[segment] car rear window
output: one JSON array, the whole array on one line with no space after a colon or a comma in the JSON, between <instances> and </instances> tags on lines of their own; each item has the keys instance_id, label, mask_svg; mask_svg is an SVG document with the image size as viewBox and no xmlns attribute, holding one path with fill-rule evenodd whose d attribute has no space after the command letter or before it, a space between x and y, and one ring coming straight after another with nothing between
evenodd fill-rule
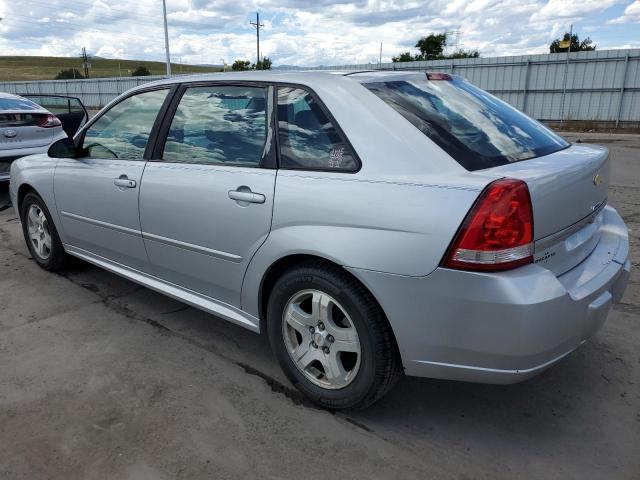
<instances>
[{"instance_id":1,"label":"car rear window","mask_svg":"<svg viewBox=\"0 0 640 480\"><path fill-rule=\"evenodd\" d=\"M362 84L402 115L468 170L479 170L546 155L568 147L568 143L546 127L499 99L456 76L440 75L438 80L429 80L425 74L424 79L398 80Z\"/></svg>"},{"instance_id":2,"label":"car rear window","mask_svg":"<svg viewBox=\"0 0 640 480\"><path fill-rule=\"evenodd\" d=\"M42 107L35 103L29 100L22 98L0 98L0 110L42 110Z\"/></svg>"}]
</instances>

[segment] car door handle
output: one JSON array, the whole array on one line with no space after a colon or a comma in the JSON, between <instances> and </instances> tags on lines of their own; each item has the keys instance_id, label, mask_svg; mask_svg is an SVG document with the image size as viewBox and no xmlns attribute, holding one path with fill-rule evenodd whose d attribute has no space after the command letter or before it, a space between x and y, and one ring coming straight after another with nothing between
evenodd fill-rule
<instances>
[{"instance_id":1,"label":"car door handle","mask_svg":"<svg viewBox=\"0 0 640 480\"><path fill-rule=\"evenodd\" d=\"M256 203L260 204L265 203L266 198L263 194L251 192L250 190L230 190L228 193L229 198L239 202Z\"/></svg>"},{"instance_id":2,"label":"car door handle","mask_svg":"<svg viewBox=\"0 0 640 480\"><path fill-rule=\"evenodd\" d=\"M128 179L126 175L122 175L118 178L114 179L114 185L115 185L120 188L135 188L137 184L138 183L134 180Z\"/></svg>"}]
</instances>

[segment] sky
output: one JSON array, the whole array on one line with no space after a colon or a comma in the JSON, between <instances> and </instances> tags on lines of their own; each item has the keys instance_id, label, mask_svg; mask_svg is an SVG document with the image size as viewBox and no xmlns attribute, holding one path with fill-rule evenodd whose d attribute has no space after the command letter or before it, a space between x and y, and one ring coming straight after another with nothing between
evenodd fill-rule
<instances>
[{"instance_id":1,"label":"sky","mask_svg":"<svg viewBox=\"0 0 640 480\"><path fill-rule=\"evenodd\" d=\"M264 26L261 30L261 54L269 57L275 65L317 66L378 62L381 42L383 63L404 51L413 51L416 40L430 33L459 31L458 46L467 49L477 49L483 57L547 53L550 41L569 30L570 23L581 38L589 36L600 49L623 48L640 48L640 0L430 0L426 1L368 0L167 0L171 61L193 64L219 64L239 59L256 60L256 31L251 24L258 10ZM110 58L164 61L164 35L161 0L0 0L0 55L78 56L84 45L90 54Z\"/></svg>"}]
</instances>

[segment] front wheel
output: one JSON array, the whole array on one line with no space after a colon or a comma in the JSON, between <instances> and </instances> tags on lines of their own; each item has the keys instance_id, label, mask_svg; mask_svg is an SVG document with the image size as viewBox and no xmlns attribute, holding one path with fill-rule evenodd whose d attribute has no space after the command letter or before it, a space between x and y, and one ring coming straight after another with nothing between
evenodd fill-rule
<instances>
[{"instance_id":1,"label":"front wheel","mask_svg":"<svg viewBox=\"0 0 640 480\"><path fill-rule=\"evenodd\" d=\"M21 218L23 234L29 250L35 261L43 268L50 271L58 271L65 267L68 263L68 257L63 247L50 214L44 202L40 196L33 192L26 195L22 202L21 209Z\"/></svg>"},{"instance_id":2,"label":"front wheel","mask_svg":"<svg viewBox=\"0 0 640 480\"><path fill-rule=\"evenodd\" d=\"M275 284L269 299L267 317L270 342L284 371L297 388L315 403L330 409L363 408L376 401L390 389L401 374L401 364L394 337L384 314L371 295L361 284L337 267L320 263L293 269L285 273Z\"/></svg>"}]
</instances>

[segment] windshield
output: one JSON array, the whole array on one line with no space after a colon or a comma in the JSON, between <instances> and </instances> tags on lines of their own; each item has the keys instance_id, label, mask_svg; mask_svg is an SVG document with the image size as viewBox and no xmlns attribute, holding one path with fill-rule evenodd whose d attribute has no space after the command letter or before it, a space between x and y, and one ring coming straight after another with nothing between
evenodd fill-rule
<instances>
[{"instance_id":1,"label":"windshield","mask_svg":"<svg viewBox=\"0 0 640 480\"><path fill-rule=\"evenodd\" d=\"M362 84L396 110L468 170L479 170L549 154L570 146L566 141L544 126L506 103L460 78L452 76L445 80L428 80L425 75L424 79L377 82Z\"/></svg>"}]
</instances>

